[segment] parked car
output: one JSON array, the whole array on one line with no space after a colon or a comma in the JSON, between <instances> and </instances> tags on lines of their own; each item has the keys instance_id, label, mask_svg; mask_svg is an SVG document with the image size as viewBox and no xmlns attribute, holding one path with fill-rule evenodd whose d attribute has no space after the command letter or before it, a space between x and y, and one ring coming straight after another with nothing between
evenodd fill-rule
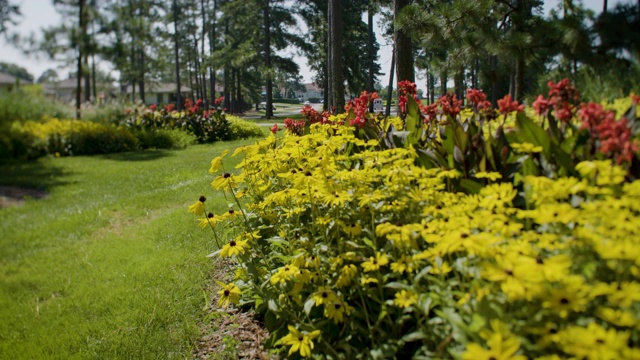
<instances>
[{"instance_id":1,"label":"parked car","mask_svg":"<svg viewBox=\"0 0 640 360\"><path fill-rule=\"evenodd\" d=\"M304 104L305 106L310 105L311 105L309 101L305 101Z\"/></svg>"},{"instance_id":2,"label":"parked car","mask_svg":"<svg viewBox=\"0 0 640 360\"><path fill-rule=\"evenodd\" d=\"M373 104L373 108L374 112L379 111L383 111L383 100L381 99L374 99Z\"/></svg>"}]
</instances>

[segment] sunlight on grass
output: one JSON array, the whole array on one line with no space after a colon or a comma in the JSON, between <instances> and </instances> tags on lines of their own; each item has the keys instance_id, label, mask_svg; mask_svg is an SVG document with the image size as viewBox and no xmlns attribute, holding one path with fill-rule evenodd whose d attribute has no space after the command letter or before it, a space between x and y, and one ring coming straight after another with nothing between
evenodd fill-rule
<instances>
[{"instance_id":1,"label":"sunlight on grass","mask_svg":"<svg viewBox=\"0 0 640 360\"><path fill-rule=\"evenodd\" d=\"M199 332L197 324L203 313L204 300L202 292L212 265L206 255L215 250L214 241L204 241L193 215L187 212L187 206L194 201L193 194L207 194L209 210L226 211L228 200L211 195L209 184L213 177L206 172L209 161L225 149L253 142L249 140L205 146L195 146L183 151L157 151L88 157L44 159L34 163L2 168L1 185L27 185L49 190L49 198L42 200L29 200L21 207L0 209L0 318L0 359L96 358L187 358Z\"/></svg>"}]
</instances>

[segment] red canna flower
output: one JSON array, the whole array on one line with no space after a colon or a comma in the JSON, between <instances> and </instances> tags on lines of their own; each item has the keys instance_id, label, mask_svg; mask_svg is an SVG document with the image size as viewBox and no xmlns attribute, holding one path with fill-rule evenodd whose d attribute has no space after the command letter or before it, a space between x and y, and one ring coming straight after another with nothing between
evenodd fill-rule
<instances>
[{"instance_id":1,"label":"red canna flower","mask_svg":"<svg viewBox=\"0 0 640 360\"><path fill-rule=\"evenodd\" d=\"M270 129L270 131L274 134L278 131L282 130L279 128L277 123L273 125Z\"/></svg>"},{"instance_id":2,"label":"red canna flower","mask_svg":"<svg viewBox=\"0 0 640 360\"><path fill-rule=\"evenodd\" d=\"M524 111L524 105L518 105L518 102L513 100L510 94L507 94L504 98L497 101L499 108L500 113L506 115L514 111L516 111L520 112Z\"/></svg>"},{"instance_id":3,"label":"red canna flower","mask_svg":"<svg viewBox=\"0 0 640 360\"><path fill-rule=\"evenodd\" d=\"M542 95L539 95L537 99L533 102L532 106L535 110L536 114L541 115L546 115L550 107L549 101L545 99Z\"/></svg>"},{"instance_id":4,"label":"red canna flower","mask_svg":"<svg viewBox=\"0 0 640 360\"><path fill-rule=\"evenodd\" d=\"M486 101L486 96L483 92L482 90L478 89L479 90L473 89L467 89L466 94L466 99L470 102L471 102L474 108L474 110L478 110L478 105L485 101Z\"/></svg>"}]
</instances>

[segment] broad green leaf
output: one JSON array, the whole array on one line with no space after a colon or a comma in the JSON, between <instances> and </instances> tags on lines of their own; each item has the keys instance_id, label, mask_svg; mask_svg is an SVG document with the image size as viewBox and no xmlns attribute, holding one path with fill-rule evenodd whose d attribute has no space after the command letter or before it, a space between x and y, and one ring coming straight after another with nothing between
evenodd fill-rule
<instances>
[{"instance_id":1,"label":"broad green leaf","mask_svg":"<svg viewBox=\"0 0 640 360\"><path fill-rule=\"evenodd\" d=\"M536 146L541 146L546 157L549 159L551 155L551 142L548 134L538 125L532 121L523 113L518 113L516 119L517 129L520 140L530 143Z\"/></svg>"},{"instance_id":2,"label":"broad green leaf","mask_svg":"<svg viewBox=\"0 0 640 360\"><path fill-rule=\"evenodd\" d=\"M470 194L479 194L481 189L482 189L483 185L475 181L468 179L462 179L460 182L461 187L465 190Z\"/></svg>"}]
</instances>

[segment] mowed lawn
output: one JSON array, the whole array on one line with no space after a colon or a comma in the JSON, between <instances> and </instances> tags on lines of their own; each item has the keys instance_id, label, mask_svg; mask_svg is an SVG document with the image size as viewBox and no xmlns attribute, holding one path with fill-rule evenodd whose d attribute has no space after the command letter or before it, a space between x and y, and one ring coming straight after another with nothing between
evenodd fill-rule
<instances>
[{"instance_id":1,"label":"mowed lawn","mask_svg":"<svg viewBox=\"0 0 640 360\"><path fill-rule=\"evenodd\" d=\"M32 163L0 167L0 185L15 185L45 189L50 193L46 199L27 201L23 206L0 209L0 359L187 359L198 336L198 325L209 297L206 291L213 260L205 256L216 249L211 234L198 228L196 218L186 210L201 195L207 196L208 211L225 212L230 201L214 194L209 184L214 177L207 172L210 160L225 150L256 141L246 140L212 145L200 145L177 151L158 150L87 157L45 159Z\"/></svg>"}]
</instances>

